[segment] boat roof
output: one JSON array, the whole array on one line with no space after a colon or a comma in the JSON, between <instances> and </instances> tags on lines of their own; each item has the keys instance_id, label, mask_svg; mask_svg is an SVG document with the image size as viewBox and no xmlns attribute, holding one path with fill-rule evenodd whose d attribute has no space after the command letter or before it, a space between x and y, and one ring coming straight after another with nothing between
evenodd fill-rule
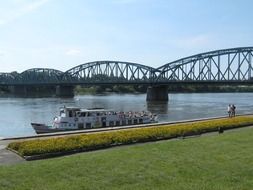
<instances>
[{"instance_id":1,"label":"boat roof","mask_svg":"<svg viewBox=\"0 0 253 190\"><path fill-rule=\"evenodd\" d=\"M84 109L86 108L74 107L64 107L60 109L62 109L71 110L85 112L112 112L112 110L101 108L88 108Z\"/></svg>"},{"instance_id":2,"label":"boat roof","mask_svg":"<svg viewBox=\"0 0 253 190\"><path fill-rule=\"evenodd\" d=\"M102 108L89 108L87 109L82 109L79 111L84 112L109 112L113 110L110 110Z\"/></svg>"},{"instance_id":3,"label":"boat roof","mask_svg":"<svg viewBox=\"0 0 253 190\"><path fill-rule=\"evenodd\" d=\"M64 107L66 106L62 107L61 109L72 110L80 110L82 108L78 107Z\"/></svg>"}]
</instances>

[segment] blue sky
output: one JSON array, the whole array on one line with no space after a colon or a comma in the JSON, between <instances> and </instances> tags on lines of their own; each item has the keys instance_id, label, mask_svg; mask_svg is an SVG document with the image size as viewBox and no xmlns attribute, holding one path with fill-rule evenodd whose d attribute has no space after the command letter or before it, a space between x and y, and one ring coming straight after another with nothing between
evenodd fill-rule
<instances>
[{"instance_id":1,"label":"blue sky","mask_svg":"<svg viewBox=\"0 0 253 190\"><path fill-rule=\"evenodd\" d=\"M218 49L247 46L253 46L253 27L252 23L253 13L253 1L248 0L135 0L14 0L0 0L0 72L22 71L32 68L52 68L64 71L80 64L98 60L114 60L134 62L156 67L177 59L199 53Z\"/></svg>"}]
</instances>

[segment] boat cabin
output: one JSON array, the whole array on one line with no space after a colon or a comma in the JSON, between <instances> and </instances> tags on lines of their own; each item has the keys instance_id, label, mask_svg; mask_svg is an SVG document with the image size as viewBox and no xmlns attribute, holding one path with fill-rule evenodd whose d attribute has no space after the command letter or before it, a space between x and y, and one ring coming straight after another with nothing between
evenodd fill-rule
<instances>
[{"instance_id":1,"label":"boat cabin","mask_svg":"<svg viewBox=\"0 0 253 190\"><path fill-rule=\"evenodd\" d=\"M80 111L80 108L74 107L63 107L65 108L61 108L60 111L60 116L63 117L76 117L77 115L76 116L77 111Z\"/></svg>"},{"instance_id":2,"label":"boat cabin","mask_svg":"<svg viewBox=\"0 0 253 190\"><path fill-rule=\"evenodd\" d=\"M102 108L83 109L76 107L65 107L61 109L60 110L60 117L85 117L98 116L113 115L117 113L109 110L106 110Z\"/></svg>"}]
</instances>

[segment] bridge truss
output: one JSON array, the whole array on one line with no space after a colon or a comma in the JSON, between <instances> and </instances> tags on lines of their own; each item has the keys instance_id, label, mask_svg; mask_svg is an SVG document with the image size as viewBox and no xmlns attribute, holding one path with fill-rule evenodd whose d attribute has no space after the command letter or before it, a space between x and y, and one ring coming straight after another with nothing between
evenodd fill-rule
<instances>
[{"instance_id":1,"label":"bridge truss","mask_svg":"<svg viewBox=\"0 0 253 190\"><path fill-rule=\"evenodd\" d=\"M236 82L251 81L253 76L252 57L253 59L253 47L244 47L238 48L228 49L213 51L195 55L177 60L160 67L157 69L161 72L156 81L157 83L162 82L171 82L175 81L192 82Z\"/></svg>"},{"instance_id":2,"label":"bridge truss","mask_svg":"<svg viewBox=\"0 0 253 190\"><path fill-rule=\"evenodd\" d=\"M17 72L10 73L7 76L5 73L5 77L2 78L5 80L1 80L1 75L0 73L0 78L1 84L14 85L47 85L61 83L61 79L63 72L58 70L46 68L31 68L33 69L29 69L21 73L15 73Z\"/></svg>"},{"instance_id":3,"label":"bridge truss","mask_svg":"<svg viewBox=\"0 0 253 190\"><path fill-rule=\"evenodd\" d=\"M68 84L72 85L83 84L152 84L166 84L182 82L185 83L201 83L205 82L216 83L231 83L235 82L242 83L253 83L253 68L252 64L253 56L253 47L242 47L236 48L219 50L198 54L177 60L166 64L158 68L154 68L147 66L135 63L115 61L100 61L85 63L70 69L65 72L53 69L43 68L35 68L27 70L21 73L14 72L10 73L0 73L0 85L55 85Z\"/></svg>"},{"instance_id":4,"label":"bridge truss","mask_svg":"<svg viewBox=\"0 0 253 190\"><path fill-rule=\"evenodd\" d=\"M65 81L70 81L74 83L89 84L102 84L106 83L113 84L138 83L151 83L157 76L154 68L147 66L135 63L124 62L114 61L97 61L83 64L73 68L65 72L63 77Z\"/></svg>"}]
</instances>

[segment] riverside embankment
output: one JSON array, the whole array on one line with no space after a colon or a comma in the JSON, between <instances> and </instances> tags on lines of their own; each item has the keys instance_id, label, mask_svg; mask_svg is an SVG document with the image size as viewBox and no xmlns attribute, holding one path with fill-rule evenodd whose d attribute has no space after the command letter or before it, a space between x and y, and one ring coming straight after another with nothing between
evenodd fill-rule
<instances>
[{"instance_id":1,"label":"riverside embankment","mask_svg":"<svg viewBox=\"0 0 253 190\"><path fill-rule=\"evenodd\" d=\"M5 139L7 140L16 141L9 144L8 148L16 152L28 160L47 158L80 152L94 150L122 145L155 141L160 140L190 137L217 131L217 132L221 133L226 130L249 126L253 125L253 115L245 115L243 116L239 116L232 118L209 118L187 121L178 122L147 125L142 127L133 126L129 126L118 128L98 129L91 131L75 131L75 133L53 134L46 135L35 137L25 137L22 139Z\"/></svg>"}]
</instances>

